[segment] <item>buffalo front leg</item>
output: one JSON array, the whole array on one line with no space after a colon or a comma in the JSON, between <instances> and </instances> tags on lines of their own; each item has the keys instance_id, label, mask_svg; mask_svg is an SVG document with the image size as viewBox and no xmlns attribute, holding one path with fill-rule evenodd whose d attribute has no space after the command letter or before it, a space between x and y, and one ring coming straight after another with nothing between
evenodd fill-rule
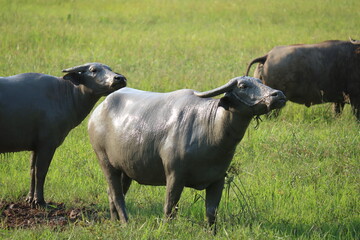
<instances>
[{"instance_id":1,"label":"buffalo front leg","mask_svg":"<svg viewBox=\"0 0 360 240\"><path fill-rule=\"evenodd\" d=\"M35 190L34 197L32 202L32 206L38 206L42 207L46 206L46 204L44 198L44 185L46 176L53 156L56 148L54 147L44 147L39 149L38 149L35 154L36 155L35 160Z\"/></svg>"},{"instance_id":2,"label":"buffalo front leg","mask_svg":"<svg viewBox=\"0 0 360 240\"><path fill-rule=\"evenodd\" d=\"M335 115L335 116L339 116L342 112L344 108L345 104L344 102L337 102L333 103L333 111Z\"/></svg>"},{"instance_id":3,"label":"buffalo front leg","mask_svg":"<svg viewBox=\"0 0 360 240\"><path fill-rule=\"evenodd\" d=\"M216 217L218 206L220 202L224 185L224 178L220 180L216 182L215 182L206 188L206 198L205 202L206 206L206 215L208 222L209 226L212 227L213 225L213 233L216 234Z\"/></svg>"},{"instance_id":4,"label":"buffalo front leg","mask_svg":"<svg viewBox=\"0 0 360 240\"><path fill-rule=\"evenodd\" d=\"M26 198L26 202L30 203L30 204L32 203L34 199L35 183L35 170L36 156L36 152L34 151L31 152L30 161L30 179L31 177L30 184L30 190Z\"/></svg>"},{"instance_id":5,"label":"buffalo front leg","mask_svg":"<svg viewBox=\"0 0 360 240\"><path fill-rule=\"evenodd\" d=\"M173 219L176 215L176 211L175 207L177 204L179 200L184 187L184 184L180 181L175 176L171 175L167 177L166 188L166 196L164 208L164 212L166 219L166 220Z\"/></svg>"}]
</instances>

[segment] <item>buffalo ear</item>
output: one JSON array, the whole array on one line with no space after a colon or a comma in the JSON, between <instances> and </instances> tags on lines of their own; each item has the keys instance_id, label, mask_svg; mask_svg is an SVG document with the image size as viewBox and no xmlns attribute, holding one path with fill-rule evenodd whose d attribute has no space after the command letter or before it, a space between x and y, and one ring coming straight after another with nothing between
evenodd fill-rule
<instances>
[{"instance_id":1,"label":"buffalo ear","mask_svg":"<svg viewBox=\"0 0 360 240\"><path fill-rule=\"evenodd\" d=\"M75 85L79 85L81 82L81 74L77 72L70 72L63 76L63 79L66 80L70 81Z\"/></svg>"}]
</instances>

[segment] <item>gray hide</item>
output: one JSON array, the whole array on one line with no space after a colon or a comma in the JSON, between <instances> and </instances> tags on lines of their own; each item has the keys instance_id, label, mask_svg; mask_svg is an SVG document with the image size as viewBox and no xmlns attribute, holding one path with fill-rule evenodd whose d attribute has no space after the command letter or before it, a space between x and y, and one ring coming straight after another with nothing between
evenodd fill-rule
<instances>
[{"instance_id":1,"label":"gray hide","mask_svg":"<svg viewBox=\"0 0 360 240\"><path fill-rule=\"evenodd\" d=\"M353 111L358 120L360 120L360 42L352 40L348 41L337 41L333 40L316 44L304 45L304 44L274 47L267 55L252 60L247 69L246 75L248 75L252 64L259 63L253 77L260 78L266 85L283 91L289 100L300 104L304 104L308 107L312 105L327 102L335 102L334 109L338 115L346 103L350 101Z\"/></svg>"},{"instance_id":2,"label":"gray hide","mask_svg":"<svg viewBox=\"0 0 360 240\"><path fill-rule=\"evenodd\" d=\"M51 161L56 148L61 145L70 130L77 126L86 117L100 97L108 94L122 87L126 86L126 80L124 76L113 72L108 66L98 63L89 63L84 65L62 70L68 74L61 78L38 73L26 73L13 76L0 78L0 153L24 151L32 151L31 160L31 184L29 193L26 200L34 206L39 205L44 206L45 204L43 193L44 181Z\"/></svg>"},{"instance_id":3,"label":"gray hide","mask_svg":"<svg viewBox=\"0 0 360 240\"><path fill-rule=\"evenodd\" d=\"M174 207L177 203L184 187L189 187L200 190L206 189L206 213L210 226L215 222L215 215L221 196L226 172L234 154L235 148L242 138L253 116L264 114L272 109L284 106L285 100L283 93L261 84L260 80L249 77L239 77L233 79L227 84L217 89L202 93L187 89L166 93L160 93L148 92L127 88L122 89L108 96L94 111L90 118L88 128L90 140L97 156L109 186L108 192L112 219L119 219L124 222L129 221L125 208L124 196L129 188L132 178L141 184L152 185L166 185L166 197L164 211L167 218L172 217ZM209 98L224 93L223 97L219 99Z\"/></svg>"}]
</instances>

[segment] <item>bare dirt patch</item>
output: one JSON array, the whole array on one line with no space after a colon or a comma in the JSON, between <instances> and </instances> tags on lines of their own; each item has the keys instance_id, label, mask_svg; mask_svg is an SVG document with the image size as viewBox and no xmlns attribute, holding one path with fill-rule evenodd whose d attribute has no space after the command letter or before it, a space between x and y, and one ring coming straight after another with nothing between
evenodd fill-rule
<instances>
[{"instance_id":1,"label":"bare dirt patch","mask_svg":"<svg viewBox=\"0 0 360 240\"><path fill-rule=\"evenodd\" d=\"M98 221L98 214L97 210L89 208L76 208L70 209L66 208L63 203L48 202L48 208L44 209L39 208L31 208L30 205L24 202L0 202L0 228L10 229L13 228L33 228L46 225L47 226L57 228L62 228L66 226L70 223L80 222L84 220L89 221Z\"/></svg>"}]
</instances>

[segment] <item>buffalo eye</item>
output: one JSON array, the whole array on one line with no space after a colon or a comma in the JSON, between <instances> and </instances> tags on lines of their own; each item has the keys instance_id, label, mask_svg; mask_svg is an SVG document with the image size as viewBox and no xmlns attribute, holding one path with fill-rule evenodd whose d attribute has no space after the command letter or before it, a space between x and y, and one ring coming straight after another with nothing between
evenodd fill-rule
<instances>
[{"instance_id":1,"label":"buffalo eye","mask_svg":"<svg viewBox=\"0 0 360 240\"><path fill-rule=\"evenodd\" d=\"M239 84L238 87L239 89L244 90L249 87L245 84L243 83L241 84Z\"/></svg>"},{"instance_id":2,"label":"buffalo eye","mask_svg":"<svg viewBox=\"0 0 360 240\"><path fill-rule=\"evenodd\" d=\"M94 67L90 67L89 70L90 72L95 73L97 72L97 69Z\"/></svg>"}]
</instances>

